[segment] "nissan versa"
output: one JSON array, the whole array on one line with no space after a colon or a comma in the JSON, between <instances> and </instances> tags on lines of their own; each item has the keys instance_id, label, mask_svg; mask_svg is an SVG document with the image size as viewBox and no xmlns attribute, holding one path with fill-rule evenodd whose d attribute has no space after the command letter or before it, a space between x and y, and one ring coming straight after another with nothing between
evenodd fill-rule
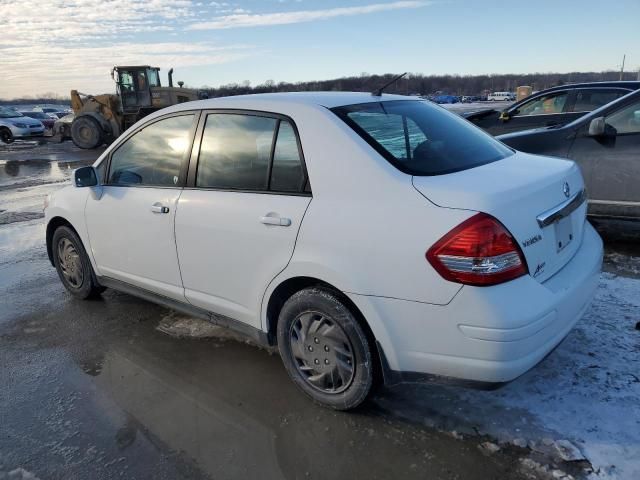
<instances>
[{"instance_id":1,"label":"nissan versa","mask_svg":"<svg viewBox=\"0 0 640 480\"><path fill-rule=\"evenodd\" d=\"M516 152L463 119L431 103L400 96L357 93L293 93L224 98L179 104L147 116L109 147L93 165L75 170L73 185L60 190L45 201L47 252L67 290L75 297L88 298L112 287L235 329L263 344L277 345L289 375L304 392L319 403L338 409L350 409L361 403L379 378L388 383L434 377L492 384L510 381L536 365L565 337L587 308L596 288L602 260L602 241L586 219L585 187L578 167L570 161Z\"/></svg>"}]
</instances>

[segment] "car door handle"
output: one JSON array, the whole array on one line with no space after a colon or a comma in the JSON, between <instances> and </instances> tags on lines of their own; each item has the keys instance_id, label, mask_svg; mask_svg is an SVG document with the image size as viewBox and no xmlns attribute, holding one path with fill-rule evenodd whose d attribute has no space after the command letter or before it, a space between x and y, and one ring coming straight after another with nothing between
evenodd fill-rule
<instances>
[{"instance_id":1,"label":"car door handle","mask_svg":"<svg viewBox=\"0 0 640 480\"><path fill-rule=\"evenodd\" d=\"M291 225L291 219L287 218L280 217L274 216L264 216L260 218L260 222L266 225L270 225L283 226L287 227Z\"/></svg>"},{"instance_id":2,"label":"car door handle","mask_svg":"<svg viewBox=\"0 0 640 480\"><path fill-rule=\"evenodd\" d=\"M164 206L159 203L156 203L151 206L151 211L154 213L159 213L164 214L169 213L169 207Z\"/></svg>"}]
</instances>

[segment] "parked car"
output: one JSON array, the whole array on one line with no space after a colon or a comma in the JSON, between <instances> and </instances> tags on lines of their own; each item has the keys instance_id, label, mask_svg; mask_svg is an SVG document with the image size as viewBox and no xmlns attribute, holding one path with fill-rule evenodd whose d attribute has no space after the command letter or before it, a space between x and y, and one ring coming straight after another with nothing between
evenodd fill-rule
<instances>
[{"instance_id":1,"label":"parked car","mask_svg":"<svg viewBox=\"0 0 640 480\"><path fill-rule=\"evenodd\" d=\"M458 97L454 95L442 94L444 95L438 95L434 96L433 100L435 103L442 104L454 104L459 102L459 97Z\"/></svg>"},{"instance_id":2,"label":"parked car","mask_svg":"<svg viewBox=\"0 0 640 480\"><path fill-rule=\"evenodd\" d=\"M597 82L565 85L540 91L516 103L501 111L493 109L486 109L463 113L463 116L493 135L498 135L511 132L541 127L566 124L597 108L640 88L640 81L625 81L621 82Z\"/></svg>"},{"instance_id":3,"label":"parked car","mask_svg":"<svg viewBox=\"0 0 640 480\"><path fill-rule=\"evenodd\" d=\"M472 103L480 101L480 96L470 95L466 95L461 97L461 103Z\"/></svg>"},{"instance_id":4,"label":"parked car","mask_svg":"<svg viewBox=\"0 0 640 480\"><path fill-rule=\"evenodd\" d=\"M44 126L46 130L52 129L56 120L52 118L46 113L42 112L30 111L21 111L20 113L25 116L39 120Z\"/></svg>"},{"instance_id":5,"label":"parked car","mask_svg":"<svg viewBox=\"0 0 640 480\"><path fill-rule=\"evenodd\" d=\"M179 104L150 114L120 137L92 165L74 171L73 183L48 197L45 204L46 242L49 258L72 297L89 298L109 286L241 331L260 344L277 345L288 373L299 388L319 403L337 409L354 408L368 396L376 377L390 384L438 376L491 384L513 380L543 359L568 333L585 310L597 286L602 259L602 241L585 218L584 183L578 167L573 162L516 152L452 113L429 102L401 96L358 93L291 93L222 98Z\"/></svg>"},{"instance_id":6,"label":"parked car","mask_svg":"<svg viewBox=\"0 0 640 480\"><path fill-rule=\"evenodd\" d=\"M487 100L490 101L515 101L515 94L511 92L493 92L487 96Z\"/></svg>"},{"instance_id":7,"label":"parked car","mask_svg":"<svg viewBox=\"0 0 640 480\"><path fill-rule=\"evenodd\" d=\"M640 219L640 89L590 113L564 126L536 129L498 136L500 140L516 149L526 152L564 157L574 160L581 167L585 180L589 197L589 215L636 219Z\"/></svg>"},{"instance_id":8,"label":"parked car","mask_svg":"<svg viewBox=\"0 0 640 480\"><path fill-rule=\"evenodd\" d=\"M4 143L10 143L16 138L39 136L44 133L44 126L39 120L27 117L12 109L0 106L0 140Z\"/></svg>"},{"instance_id":9,"label":"parked car","mask_svg":"<svg viewBox=\"0 0 640 480\"><path fill-rule=\"evenodd\" d=\"M33 108L33 111L39 112L43 112L55 120L62 117L60 115L64 116L70 113L68 108L67 109L62 106L38 106Z\"/></svg>"}]
</instances>

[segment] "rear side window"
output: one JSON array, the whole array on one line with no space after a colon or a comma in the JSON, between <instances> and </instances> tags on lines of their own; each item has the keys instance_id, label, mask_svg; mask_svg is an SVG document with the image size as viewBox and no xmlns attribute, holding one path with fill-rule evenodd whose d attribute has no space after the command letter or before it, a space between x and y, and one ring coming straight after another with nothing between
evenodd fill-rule
<instances>
[{"instance_id":1,"label":"rear side window","mask_svg":"<svg viewBox=\"0 0 640 480\"><path fill-rule=\"evenodd\" d=\"M212 188L252 190L266 190L268 183L268 171L272 145L277 119L258 116L230 114L211 114L207 116L202 140L198 164L196 186Z\"/></svg>"},{"instance_id":2,"label":"rear side window","mask_svg":"<svg viewBox=\"0 0 640 480\"><path fill-rule=\"evenodd\" d=\"M280 121L274 153L270 184L270 190L286 192L299 192L304 186L304 173L295 131L289 121Z\"/></svg>"},{"instance_id":3,"label":"rear side window","mask_svg":"<svg viewBox=\"0 0 640 480\"><path fill-rule=\"evenodd\" d=\"M468 169L502 159L513 154L513 151L464 119L430 102L416 101L387 101L346 106L331 109L358 134L399 170L412 175L424 176L444 174Z\"/></svg>"},{"instance_id":4,"label":"rear side window","mask_svg":"<svg viewBox=\"0 0 640 480\"><path fill-rule=\"evenodd\" d=\"M194 118L192 114L187 115L171 117L155 122L132 136L117 148L111 157L108 183L113 185L168 186L172 187L179 184L181 170L190 141L190 133Z\"/></svg>"},{"instance_id":5,"label":"rear side window","mask_svg":"<svg viewBox=\"0 0 640 480\"><path fill-rule=\"evenodd\" d=\"M625 95L630 92L626 91L620 92L621 91L585 90L578 90L576 93L576 100L572 110L574 112L589 112L607 104L618 98Z\"/></svg>"},{"instance_id":6,"label":"rear side window","mask_svg":"<svg viewBox=\"0 0 640 480\"><path fill-rule=\"evenodd\" d=\"M207 115L201 145L196 178L196 187L238 190L286 192L302 192L305 187L305 173L296 133L290 122L276 118L249 114L216 113Z\"/></svg>"}]
</instances>

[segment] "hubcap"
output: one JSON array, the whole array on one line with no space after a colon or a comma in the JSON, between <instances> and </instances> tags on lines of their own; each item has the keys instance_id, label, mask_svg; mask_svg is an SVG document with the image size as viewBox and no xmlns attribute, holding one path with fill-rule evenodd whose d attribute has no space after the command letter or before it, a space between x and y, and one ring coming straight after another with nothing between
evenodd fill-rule
<instances>
[{"instance_id":1,"label":"hubcap","mask_svg":"<svg viewBox=\"0 0 640 480\"><path fill-rule=\"evenodd\" d=\"M90 128L86 126L82 126L79 130L79 135L83 140L87 140L91 138L91 135L92 133Z\"/></svg>"},{"instance_id":2,"label":"hubcap","mask_svg":"<svg viewBox=\"0 0 640 480\"><path fill-rule=\"evenodd\" d=\"M292 352L297 369L311 386L321 391L329 393L339 393L347 389L353 380L355 370L353 354L351 344L344 330L328 316L318 312L306 312L299 315L292 324L290 332L290 343Z\"/></svg>"},{"instance_id":3,"label":"hubcap","mask_svg":"<svg viewBox=\"0 0 640 480\"><path fill-rule=\"evenodd\" d=\"M84 273L80 256L72 242L66 238L62 238L58 244L58 257L60 268L64 277L68 284L75 288L78 288L82 286Z\"/></svg>"}]
</instances>

